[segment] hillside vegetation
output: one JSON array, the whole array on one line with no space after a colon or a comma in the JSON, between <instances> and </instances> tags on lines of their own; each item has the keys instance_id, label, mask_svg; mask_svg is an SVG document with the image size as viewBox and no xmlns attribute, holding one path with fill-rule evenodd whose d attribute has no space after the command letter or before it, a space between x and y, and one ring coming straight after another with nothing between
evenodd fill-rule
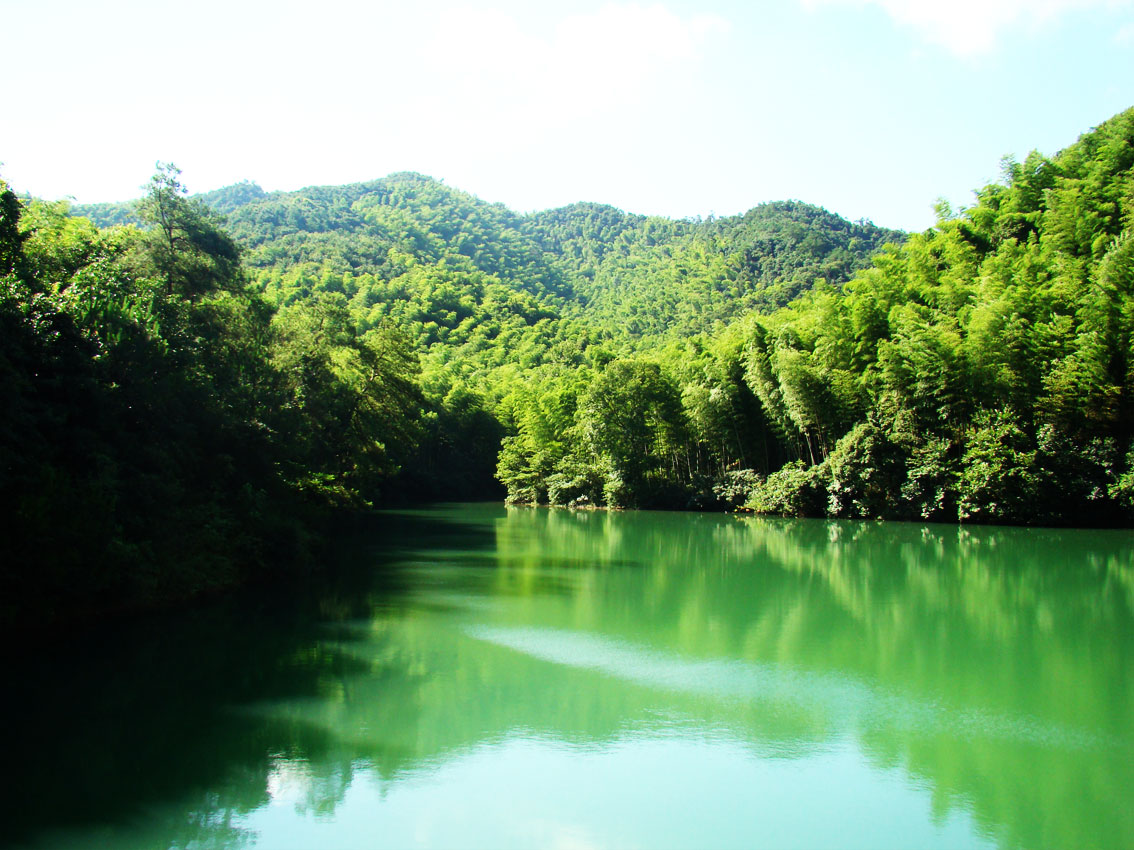
<instances>
[{"instance_id":1,"label":"hillside vegetation","mask_svg":"<svg viewBox=\"0 0 1134 850\"><path fill-rule=\"evenodd\" d=\"M1130 524L1134 511L1134 113L1132 109L1096 128L1059 154L1006 162L1002 181L979 190L976 203L909 237L794 201L762 205L741 216L692 222L640 216L592 203L521 215L413 173L347 186L268 194L249 182L190 198L172 166L161 166L140 203L76 208L24 199L0 184L0 490L5 548L0 581L6 616L152 604L305 564L333 518L394 500L492 497L575 506L737 508L793 515L1010 523Z\"/></svg>"},{"instance_id":2,"label":"hillside vegetation","mask_svg":"<svg viewBox=\"0 0 1134 850\"><path fill-rule=\"evenodd\" d=\"M905 236L864 222L853 224L814 206L792 201L761 205L743 216L705 221L679 221L628 214L610 207L587 203L523 216L420 175L406 173L367 183L267 194L248 182L196 197L195 201L227 215L226 230L241 246L250 286L284 314L322 303L347 312L358 334L392 328L406 339L421 362L426 411L416 461L404 469L397 490L412 498L480 497L500 486L494 477L502 438L517 428L515 411L530 390L561 374L585 381L612 360L657 351L674 342L709 333L755 309L772 309L818 283L839 287L885 244ZM129 205L103 205L75 210L101 223L132 221Z\"/></svg>"},{"instance_id":3,"label":"hillside vegetation","mask_svg":"<svg viewBox=\"0 0 1134 850\"><path fill-rule=\"evenodd\" d=\"M498 472L515 501L638 506L728 504L762 512L805 516L870 517L1010 523L1128 524L1134 491L1132 432L1134 428L1134 238L1134 110L1106 122L1054 158L1032 153L1023 163L1005 162L1004 182L982 188L975 206L955 214L943 208L937 226L885 250L841 288L820 283L773 313L753 312L706 336L688 337L614 361L599 370L550 375L513 395L514 434L505 438Z\"/></svg>"}]
</instances>

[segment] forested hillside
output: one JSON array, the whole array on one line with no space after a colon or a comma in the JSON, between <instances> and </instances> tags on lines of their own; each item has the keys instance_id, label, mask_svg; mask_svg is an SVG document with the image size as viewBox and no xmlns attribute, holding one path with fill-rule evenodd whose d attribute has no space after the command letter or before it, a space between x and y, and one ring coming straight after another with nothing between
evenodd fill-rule
<instances>
[{"instance_id":1,"label":"forested hillside","mask_svg":"<svg viewBox=\"0 0 1134 850\"><path fill-rule=\"evenodd\" d=\"M483 201L422 175L402 173L368 183L267 194L254 184L244 182L193 198L226 217L226 229L242 247L256 283L275 301L289 304L321 291L347 294L355 310L378 316L392 312L400 322L425 325L435 319L422 342L431 345L454 311L419 294L426 269L445 283L469 284L475 300L484 275L534 299L552 318L585 316L588 326L634 340L678 337L710 330L715 322L735 318L755 308L781 307L820 280L838 286L870 263L871 256L887 243L901 241L905 234L861 222L853 224L818 207L794 201L763 204L740 216L705 221L675 220L629 214L608 206L586 203L525 215ZM104 226L138 221L129 203L78 206L73 212ZM415 279L404 278L411 267L419 269ZM473 277L451 279L454 271Z\"/></svg>"},{"instance_id":2,"label":"forested hillside","mask_svg":"<svg viewBox=\"0 0 1134 850\"><path fill-rule=\"evenodd\" d=\"M420 360L427 410L417 461L404 469L401 491L416 498L455 498L492 492L501 438L516 427L512 412L527 390L560 373L582 378L614 358L636 355L713 329L750 311L783 304L818 282L838 287L885 244L905 236L864 222L852 224L815 206L794 202L761 205L743 216L705 221L679 221L628 214L609 207L587 203L523 216L423 176L406 173L367 183L268 194L245 182L195 199L227 215L227 230L242 247L250 283L271 304L288 312L326 303L348 312L358 333L391 327L407 337ZM105 205L75 210L104 223L130 220L126 205Z\"/></svg>"},{"instance_id":3,"label":"forested hillside","mask_svg":"<svg viewBox=\"0 0 1134 850\"><path fill-rule=\"evenodd\" d=\"M908 238L795 201L761 205L742 216L689 222L639 216L591 203L522 215L412 173L361 184L268 194L249 182L190 198L172 166L161 166L140 203L79 208L22 198L0 183L0 480L5 546L0 582L5 614L137 606L188 596L300 563L333 517L393 500L486 497L577 506L732 508L797 515L1018 523L1131 524L1134 503L1134 120L1134 109L1111 119L1059 154L1006 163L1002 182L981 188L975 204Z\"/></svg>"},{"instance_id":4,"label":"forested hillside","mask_svg":"<svg viewBox=\"0 0 1134 850\"><path fill-rule=\"evenodd\" d=\"M1130 523L1134 490L1134 348L1134 110L1118 115L1053 158L1033 153L1022 163L1006 162L1003 183L983 187L974 206L955 215L944 208L938 226L889 248L841 289L821 284L773 314L751 314L704 340L695 337L591 373L563 374L515 395L515 435L506 438L498 472L515 500L628 505L699 504L715 497L756 511L797 515L1023 523Z\"/></svg>"}]
</instances>

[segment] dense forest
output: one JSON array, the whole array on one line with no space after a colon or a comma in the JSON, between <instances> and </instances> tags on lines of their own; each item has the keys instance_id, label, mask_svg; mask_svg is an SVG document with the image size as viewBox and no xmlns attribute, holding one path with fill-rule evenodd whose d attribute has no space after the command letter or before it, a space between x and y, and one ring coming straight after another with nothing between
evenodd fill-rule
<instances>
[{"instance_id":1,"label":"dense forest","mask_svg":"<svg viewBox=\"0 0 1134 850\"><path fill-rule=\"evenodd\" d=\"M583 506L743 509L774 514L1002 523L1129 525L1134 514L1134 167L1133 109L1109 120L1057 155L1004 162L1003 181L981 188L972 207L953 212L941 204L937 226L909 237L795 201L764 204L739 217L674 221L588 203L522 215L412 173L367 183L270 194L249 182L190 197L173 166L161 165L140 202L72 208L20 196L0 183L0 493L6 542L1 577L6 620L22 612L141 606L227 586L259 573L302 568L333 519L394 500L504 496L515 502Z\"/></svg>"},{"instance_id":2,"label":"dense forest","mask_svg":"<svg viewBox=\"0 0 1134 850\"><path fill-rule=\"evenodd\" d=\"M936 227L887 248L843 285L817 281L794 301L771 312L752 311L721 328L618 359L593 372L555 375L517 392L498 470L513 500L643 506L720 502L761 512L790 515L1006 523L1129 524L1134 496L1134 337L1134 113L1133 109L1117 116L1051 159L1034 152L1022 163L1005 161L1003 182L980 189L975 206L955 213L941 205Z\"/></svg>"},{"instance_id":3,"label":"dense forest","mask_svg":"<svg viewBox=\"0 0 1134 850\"><path fill-rule=\"evenodd\" d=\"M4 546L0 577L1 621L152 604L229 586L259 571L302 567L312 552L317 532L335 513L371 505L411 455L422 427L418 363L402 337L387 329L357 330L344 306L332 300L312 302L305 310L277 310L250 287L239 247L205 205L185 197L175 168L164 166L135 210L142 224L98 230L88 219L69 217L66 205L22 201L6 186L0 187L0 393L0 491Z\"/></svg>"},{"instance_id":4,"label":"dense forest","mask_svg":"<svg viewBox=\"0 0 1134 850\"><path fill-rule=\"evenodd\" d=\"M820 208L796 202L765 204L742 216L706 221L679 221L634 215L591 203L522 216L418 174L398 174L369 183L268 194L248 182L199 196L193 201L227 217L225 230L241 246L250 288L284 316L331 308L343 312L359 335L378 329L400 334L420 363L425 406L413 463L405 465L395 489L403 496L420 499L479 497L494 491L502 437L515 434L529 390L561 379L587 382L610 362L660 352L665 346L698 337L704 342L724 325L754 311L779 307L820 281L837 288L870 263L872 255L904 234L842 219ZM74 210L99 224L142 224L131 204L82 207ZM684 507L689 498L675 496L666 505Z\"/></svg>"}]
</instances>

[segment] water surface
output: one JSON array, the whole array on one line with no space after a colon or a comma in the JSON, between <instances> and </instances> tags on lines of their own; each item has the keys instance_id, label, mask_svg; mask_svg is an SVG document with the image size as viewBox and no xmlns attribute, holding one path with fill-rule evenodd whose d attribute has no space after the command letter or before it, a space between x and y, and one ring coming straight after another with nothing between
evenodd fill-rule
<instances>
[{"instance_id":1,"label":"water surface","mask_svg":"<svg viewBox=\"0 0 1134 850\"><path fill-rule=\"evenodd\" d=\"M21 847L317 847L739 847L1134 847L1134 554L1129 533L774 520L686 514L580 512L464 505L392 513L348 551L353 568L337 579L269 595L260 591L198 610L14 651L5 721L18 791L5 796L8 840Z\"/></svg>"}]
</instances>

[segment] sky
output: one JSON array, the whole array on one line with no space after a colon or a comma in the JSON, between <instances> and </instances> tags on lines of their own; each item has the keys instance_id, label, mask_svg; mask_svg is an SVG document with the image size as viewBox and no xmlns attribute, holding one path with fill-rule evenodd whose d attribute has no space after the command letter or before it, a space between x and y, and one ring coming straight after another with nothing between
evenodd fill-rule
<instances>
[{"instance_id":1,"label":"sky","mask_svg":"<svg viewBox=\"0 0 1134 850\"><path fill-rule=\"evenodd\" d=\"M137 198L159 160L180 166L184 184L195 193L250 179L269 191L371 180L398 171L417 171L521 212L592 200L636 213L683 217L737 214L766 201L798 198L848 217L913 231L930 227L939 197L958 208L974 203L974 190L999 178L1003 157L1057 152L1114 114L1134 106L1134 0L660 0L656 2L517 2L219 0L161 3L143 0L0 0L6 78L0 103L0 176L21 194L86 203Z\"/></svg>"}]
</instances>

